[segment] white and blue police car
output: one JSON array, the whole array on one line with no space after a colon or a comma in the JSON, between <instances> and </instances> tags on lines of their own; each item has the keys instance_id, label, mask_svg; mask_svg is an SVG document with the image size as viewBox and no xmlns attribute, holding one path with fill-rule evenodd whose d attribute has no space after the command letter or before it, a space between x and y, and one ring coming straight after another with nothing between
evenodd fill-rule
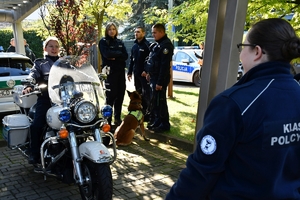
<instances>
[{"instance_id":1,"label":"white and blue police car","mask_svg":"<svg viewBox=\"0 0 300 200\"><path fill-rule=\"evenodd\" d=\"M195 85L199 87L201 83L201 79L200 72L201 67L198 63L198 59L195 55L196 52L199 55L201 55L201 49L191 46L193 47L175 47L173 57L173 67L172 65L173 73L173 81L186 82L191 82L195 84Z\"/></svg>"},{"instance_id":2,"label":"white and blue police car","mask_svg":"<svg viewBox=\"0 0 300 200\"><path fill-rule=\"evenodd\" d=\"M195 53L201 56L202 50L198 48L200 47L194 46L184 46L180 47L175 47L172 62L173 60L173 67L172 65L173 73L173 81L194 83L194 85L199 87L201 84L201 67L198 63L198 59L195 55ZM239 80L243 75L244 74L242 65L240 62L237 75L237 80Z\"/></svg>"}]
</instances>

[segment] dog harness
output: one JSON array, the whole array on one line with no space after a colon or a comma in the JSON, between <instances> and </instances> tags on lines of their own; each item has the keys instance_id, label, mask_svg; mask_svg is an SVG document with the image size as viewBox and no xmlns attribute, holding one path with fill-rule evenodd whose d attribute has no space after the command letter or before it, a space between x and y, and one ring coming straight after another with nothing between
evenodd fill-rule
<instances>
[{"instance_id":1,"label":"dog harness","mask_svg":"<svg viewBox=\"0 0 300 200\"><path fill-rule=\"evenodd\" d=\"M129 111L129 114L133 115L138 121L140 123L143 116L143 114L141 110L137 110L135 111Z\"/></svg>"}]
</instances>

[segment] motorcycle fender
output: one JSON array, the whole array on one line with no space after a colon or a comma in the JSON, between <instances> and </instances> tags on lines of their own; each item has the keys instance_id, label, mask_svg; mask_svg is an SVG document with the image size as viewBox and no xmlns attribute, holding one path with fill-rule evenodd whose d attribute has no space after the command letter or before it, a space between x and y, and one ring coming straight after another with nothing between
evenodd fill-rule
<instances>
[{"instance_id":1,"label":"motorcycle fender","mask_svg":"<svg viewBox=\"0 0 300 200\"><path fill-rule=\"evenodd\" d=\"M96 163L105 163L110 162L111 158L111 155L105 145L100 142L94 141L89 141L91 142L86 142L81 144L79 147L80 156L83 157L84 157Z\"/></svg>"}]
</instances>

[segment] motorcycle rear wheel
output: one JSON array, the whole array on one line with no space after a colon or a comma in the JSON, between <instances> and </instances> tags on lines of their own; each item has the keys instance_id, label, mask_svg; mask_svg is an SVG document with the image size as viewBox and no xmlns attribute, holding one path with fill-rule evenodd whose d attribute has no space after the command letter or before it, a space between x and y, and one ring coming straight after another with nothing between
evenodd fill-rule
<instances>
[{"instance_id":1,"label":"motorcycle rear wheel","mask_svg":"<svg viewBox=\"0 0 300 200\"><path fill-rule=\"evenodd\" d=\"M112 176L109 164L107 163L102 163L100 164L94 163L89 160L84 160L82 163L82 169L83 175L85 180L90 180L87 184L83 185L79 185L80 195L81 193L81 198L87 200L87 199L92 200L112 200L113 188Z\"/></svg>"}]
</instances>

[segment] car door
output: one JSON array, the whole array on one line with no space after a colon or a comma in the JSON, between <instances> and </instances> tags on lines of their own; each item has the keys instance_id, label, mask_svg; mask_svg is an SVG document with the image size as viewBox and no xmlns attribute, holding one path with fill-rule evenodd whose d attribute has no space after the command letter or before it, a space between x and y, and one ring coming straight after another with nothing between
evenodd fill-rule
<instances>
[{"instance_id":1,"label":"car door","mask_svg":"<svg viewBox=\"0 0 300 200\"><path fill-rule=\"evenodd\" d=\"M174 81L178 81L191 82L191 77L194 70L194 66L190 65L195 62L186 52L182 51L178 51L174 54L173 59L173 68L172 66L173 72L173 79Z\"/></svg>"},{"instance_id":2,"label":"car door","mask_svg":"<svg viewBox=\"0 0 300 200\"><path fill-rule=\"evenodd\" d=\"M5 58L0 58L0 112L8 112L18 110L18 107L14 104L14 100L12 94L14 85L20 85L21 83L21 79L23 79L27 77L29 73L32 66L32 62L30 60Z\"/></svg>"}]
</instances>

